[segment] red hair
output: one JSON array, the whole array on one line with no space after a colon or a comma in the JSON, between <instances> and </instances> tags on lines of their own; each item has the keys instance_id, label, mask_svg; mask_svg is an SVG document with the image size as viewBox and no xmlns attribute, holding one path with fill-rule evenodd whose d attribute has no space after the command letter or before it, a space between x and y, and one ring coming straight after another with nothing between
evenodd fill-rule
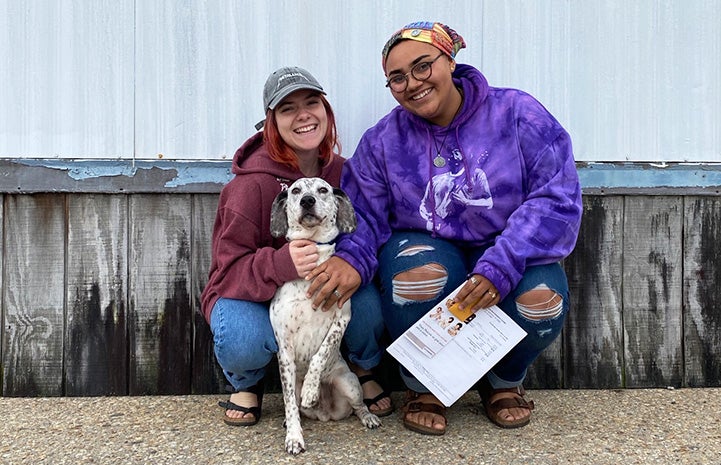
<instances>
[{"instance_id":1,"label":"red hair","mask_svg":"<svg viewBox=\"0 0 721 465\"><path fill-rule=\"evenodd\" d=\"M299 169L298 159L293 149L288 146L282 138L278 129L274 111L268 109L266 117L263 134L263 139L271 159L275 161L289 166L295 169ZM319 147L319 157L321 162L321 166L326 166L332 158L334 152L340 155L341 151L341 146L337 136L337 132L334 114L330 104L324 96L319 93L319 96L326 111L328 122L326 133Z\"/></svg>"}]
</instances>

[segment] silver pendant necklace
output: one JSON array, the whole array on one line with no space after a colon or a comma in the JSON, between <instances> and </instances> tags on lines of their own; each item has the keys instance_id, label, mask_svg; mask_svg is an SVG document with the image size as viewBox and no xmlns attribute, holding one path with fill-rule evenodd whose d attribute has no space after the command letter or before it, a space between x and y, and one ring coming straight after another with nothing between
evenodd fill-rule
<instances>
[{"instance_id":1,"label":"silver pendant necklace","mask_svg":"<svg viewBox=\"0 0 721 465\"><path fill-rule=\"evenodd\" d=\"M433 158L433 163L437 168L441 168L445 166L446 165L446 161L441 155L441 151L445 142L445 140L448 134L448 131L447 131L440 145L441 146L436 145L436 155L434 159ZM434 144L436 144L436 141L434 137Z\"/></svg>"}]
</instances>

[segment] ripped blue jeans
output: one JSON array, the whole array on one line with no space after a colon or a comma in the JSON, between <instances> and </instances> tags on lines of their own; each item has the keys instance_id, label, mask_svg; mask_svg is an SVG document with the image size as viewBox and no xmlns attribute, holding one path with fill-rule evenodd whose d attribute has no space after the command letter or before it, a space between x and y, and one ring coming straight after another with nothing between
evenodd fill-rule
<instances>
[{"instance_id":1,"label":"ripped blue jeans","mask_svg":"<svg viewBox=\"0 0 721 465\"><path fill-rule=\"evenodd\" d=\"M446 240L432 237L428 233L416 232L395 232L379 252L379 270L378 274L383 316L393 341L398 337L429 310L466 280L484 249L466 249ZM541 352L552 343L560 333L570 305L568 283L564 270L558 263L538 266L528 266L518 286L497 305L529 334L486 375L493 388L515 387L523 382L528 368ZM444 277L423 283L426 289L432 289L432 295L424 295L418 299L408 299L407 295L412 294L414 283L402 282L396 278L401 273L430 265L437 270L442 270ZM518 303L519 296L536 289L549 289L557 294L557 304L541 310L536 310ZM401 367L401 375L407 387L418 392L430 392L407 371Z\"/></svg>"}]
</instances>

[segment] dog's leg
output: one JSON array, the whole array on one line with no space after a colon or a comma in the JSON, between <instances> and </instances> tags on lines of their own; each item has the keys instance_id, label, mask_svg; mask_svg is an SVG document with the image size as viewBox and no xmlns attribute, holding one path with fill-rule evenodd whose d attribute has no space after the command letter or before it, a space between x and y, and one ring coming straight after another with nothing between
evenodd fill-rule
<instances>
[{"instance_id":1,"label":"dog's leg","mask_svg":"<svg viewBox=\"0 0 721 465\"><path fill-rule=\"evenodd\" d=\"M334 380L334 385L339 396L343 396L347 398L352 408L354 413L360 420L363 425L371 429L381 426L381 420L374 414L368 408L363 401L363 397L362 388L356 375L352 373L345 362L343 361L344 368Z\"/></svg>"},{"instance_id":2,"label":"dog's leg","mask_svg":"<svg viewBox=\"0 0 721 465\"><path fill-rule=\"evenodd\" d=\"M350 312L342 312L340 316L334 321L316 353L312 357L304 380L301 392L301 408L313 408L318 404L320 393L320 383L321 377L326 370L330 368L329 363L335 363L336 355L339 351L342 337L350 319Z\"/></svg>"},{"instance_id":3,"label":"dog's leg","mask_svg":"<svg viewBox=\"0 0 721 465\"><path fill-rule=\"evenodd\" d=\"M293 349L287 346L287 343L280 343L283 339L276 333L276 338L279 343L278 360L280 377L283 395L285 410L286 433L285 446L287 452L291 454L296 455L304 451L305 447L300 418L300 412L297 404L296 395L296 367L294 358Z\"/></svg>"}]
</instances>

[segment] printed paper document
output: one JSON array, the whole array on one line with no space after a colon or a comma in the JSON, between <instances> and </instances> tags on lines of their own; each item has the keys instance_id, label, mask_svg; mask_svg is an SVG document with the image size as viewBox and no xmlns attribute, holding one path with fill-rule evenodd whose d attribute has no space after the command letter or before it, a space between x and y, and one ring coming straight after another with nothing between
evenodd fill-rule
<instances>
[{"instance_id":1,"label":"printed paper document","mask_svg":"<svg viewBox=\"0 0 721 465\"><path fill-rule=\"evenodd\" d=\"M497 306L479 310L475 313L463 312L458 309L453 299L460 289L462 284L442 302L435 306L401 336L389 346L388 352L395 358L435 395L442 403L448 407L464 394L525 336L526 332L514 322Z\"/></svg>"}]
</instances>

